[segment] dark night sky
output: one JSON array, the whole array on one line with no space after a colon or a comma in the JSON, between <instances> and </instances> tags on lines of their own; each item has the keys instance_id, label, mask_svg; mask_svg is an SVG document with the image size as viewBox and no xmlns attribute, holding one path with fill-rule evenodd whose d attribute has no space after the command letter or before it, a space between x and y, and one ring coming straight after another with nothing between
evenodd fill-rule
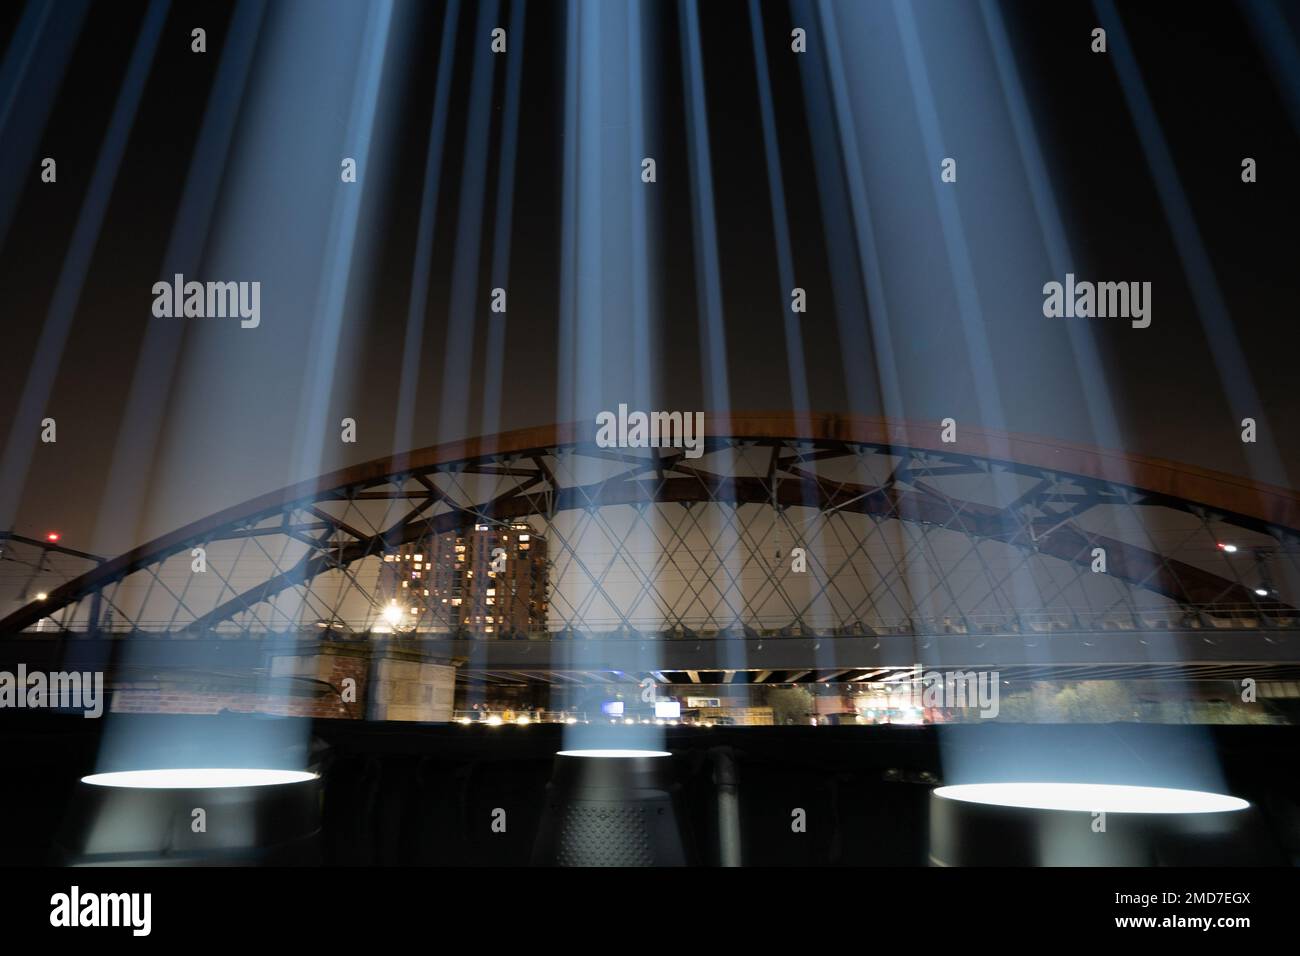
<instances>
[{"instance_id":1,"label":"dark night sky","mask_svg":"<svg viewBox=\"0 0 1300 956\"><path fill-rule=\"evenodd\" d=\"M913 107L908 86L854 88L867 104L868 180L873 205L899 374L907 383L907 417L932 420L951 414L973 424L1087 442L1093 438L1079 410L1088 389L1108 394L1127 450L1294 486L1300 473L1300 398L1294 385L1300 162L1296 123L1241 8L1233 4L1122 5L1121 14L1241 347L1269 431L1245 453L1226 391L1111 59L1087 49L1098 15L1088 2L1001 5L1054 193L1082 278L1152 281L1153 327L1134 331L1122 320L1085 320L1103 361L1100 377L1062 368L1063 322L1042 317L1041 285L1058 275L1018 251L1034 247L1025 183L1006 120L963 98L963 61L938 46L968 42L977 64L989 43L943 24L979 14L974 4L916 4L947 151L960 159L958 196L1002 404L1002 421L976 421L977 375L963 338L952 333L955 302L928 181L938 164L912 162ZM289 294L264 278L263 328L221 330L232 342L219 359L203 355L213 337L181 327L183 363L156 417L165 440L157 459L138 461L139 526L127 530L102 520L119 505L102 499L133 377L172 371L138 367L152 301L232 14L225 4L186 3L169 14L45 412L59 420L59 442L37 446L15 527L26 534L61 527L72 545L111 552L304 475L292 457L300 390L291 373L268 375L247 350L284 348L276 310ZM440 43L442 4L398 4L400 23L379 97L395 121L370 167L363 215L372 272L359 272L348 289L345 336L326 423L351 415L361 424L357 445L328 441L316 472L389 454ZM126 2L92 6L32 161L0 188L20 193L0 257L0 419L6 430L38 426L13 420L146 5ZM699 9L731 404L737 410L791 405L782 328L787 292L779 287L747 4L714 0ZM561 292L566 38L563 3L528 0L501 428L555 422ZM879 355L844 339L844 329L875 322L861 293L837 296L829 262L854 242L825 214L806 92L788 34L799 14L783 1L762 4L796 274L812 305L800 323L813 409L880 414ZM646 8L646 87L655 97L646 138L660 170L652 200L658 408L703 408L695 247L677 5L664 3ZM475 19L472 4L460 18L413 442L417 447L480 431L488 299L481 295L461 428L442 429L441 382L449 309L469 106ZM505 59L496 69L478 287L488 289ZM286 8L272 3L263 24L235 140L252 129L245 117L272 83L270 35ZM898 37L840 38L852 69L888 71ZM311 224L269 216L241 227L271 231L282 246L315 248ZM338 103L286 90L288 114L343 117ZM0 12L0 47L8 53L24 6L11 3ZM337 185L338 150L322 154L322 204ZM1300 5L1283 5L1291 50L1300 42ZM39 156L59 159L58 184L39 183ZM210 52L190 54L189 30L206 26ZM1259 183L1240 182L1241 157L1258 159ZM236 225L221 221L226 242L239 243ZM222 199L239 184L228 169Z\"/></svg>"}]
</instances>

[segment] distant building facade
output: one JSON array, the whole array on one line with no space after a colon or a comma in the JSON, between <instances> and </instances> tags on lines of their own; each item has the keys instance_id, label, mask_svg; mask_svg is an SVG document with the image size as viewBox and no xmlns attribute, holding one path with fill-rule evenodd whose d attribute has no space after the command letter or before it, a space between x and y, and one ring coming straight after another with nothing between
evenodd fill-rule
<instances>
[{"instance_id":1,"label":"distant building facade","mask_svg":"<svg viewBox=\"0 0 1300 956\"><path fill-rule=\"evenodd\" d=\"M520 636L546 626L548 591L547 542L526 522L515 522L507 526L476 525L471 528L430 535L383 553L375 595L381 604L381 625L400 632L463 632L482 637Z\"/></svg>"}]
</instances>

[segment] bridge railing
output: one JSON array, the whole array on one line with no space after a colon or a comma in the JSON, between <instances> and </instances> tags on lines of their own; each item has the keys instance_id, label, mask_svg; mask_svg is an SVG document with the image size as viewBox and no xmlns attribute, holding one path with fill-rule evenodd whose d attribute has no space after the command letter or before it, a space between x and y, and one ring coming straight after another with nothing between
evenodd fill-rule
<instances>
[{"instance_id":1,"label":"bridge railing","mask_svg":"<svg viewBox=\"0 0 1300 956\"><path fill-rule=\"evenodd\" d=\"M1090 609L1057 608L899 619L888 621L859 621L826 625L763 621L727 628L693 628L680 626L664 629L625 627L616 620L591 620L582 628L540 628L492 633L466 629L405 627L396 631L371 621L307 622L296 628L241 627L230 623L202 633L168 621L138 622L104 621L97 632L111 635L148 634L168 635L180 639L203 637L230 638L277 635L318 636L323 638L467 640L522 640L539 641L643 639L648 640L810 637L933 636L946 635L1005 636L1089 632L1101 633L1289 629L1300 627L1300 610L1250 605L1197 605L1160 608L1094 610ZM28 634L87 636L89 629L85 621L64 627L47 618L22 632Z\"/></svg>"}]
</instances>

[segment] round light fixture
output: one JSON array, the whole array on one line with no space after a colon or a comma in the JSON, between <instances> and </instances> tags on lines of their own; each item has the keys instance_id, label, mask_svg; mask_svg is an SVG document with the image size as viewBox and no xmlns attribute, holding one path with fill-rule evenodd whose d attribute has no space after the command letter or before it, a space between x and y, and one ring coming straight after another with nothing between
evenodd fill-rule
<instances>
[{"instance_id":1,"label":"round light fixture","mask_svg":"<svg viewBox=\"0 0 1300 956\"><path fill-rule=\"evenodd\" d=\"M669 757L672 753L664 751L635 749L600 749L583 749L559 751L556 756L582 758L629 758L652 757Z\"/></svg>"},{"instance_id":2,"label":"round light fixture","mask_svg":"<svg viewBox=\"0 0 1300 956\"><path fill-rule=\"evenodd\" d=\"M1235 796L1209 791L1134 785L1041 781L1009 781L943 786L932 791L930 809L930 860L939 866L1123 866L1239 864L1258 860L1249 803Z\"/></svg>"},{"instance_id":3,"label":"round light fixture","mask_svg":"<svg viewBox=\"0 0 1300 956\"><path fill-rule=\"evenodd\" d=\"M94 786L146 789L203 789L260 786L299 783L314 779L318 775L305 771L238 768L177 768L99 773L83 777L81 782Z\"/></svg>"},{"instance_id":4,"label":"round light fixture","mask_svg":"<svg viewBox=\"0 0 1300 956\"><path fill-rule=\"evenodd\" d=\"M671 754L661 750L622 748L584 748L558 752L533 853L535 865L576 866L683 866L689 855L677 815L678 786L673 776Z\"/></svg>"},{"instance_id":5,"label":"round light fixture","mask_svg":"<svg viewBox=\"0 0 1300 956\"><path fill-rule=\"evenodd\" d=\"M82 777L72 810L58 841L65 862L77 865L275 865L320 863L321 777L314 772L266 768L184 767L104 772Z\"/></svg>"},{"instance_id":6,"label":"round light fixture","mask_svg":"<svg viewBox=\"0 0 1300 956\"><path fill-rule=\"evenodd\" d=\"M1249 808L1248 802L1239 798L1210 792L1158 787L1076 783L1013 782L958 785L937 788L933 793L938 798L1014 808L1079 812L1138 813L1205 813L1235 811Z\"/></svg>"}]
</instances>

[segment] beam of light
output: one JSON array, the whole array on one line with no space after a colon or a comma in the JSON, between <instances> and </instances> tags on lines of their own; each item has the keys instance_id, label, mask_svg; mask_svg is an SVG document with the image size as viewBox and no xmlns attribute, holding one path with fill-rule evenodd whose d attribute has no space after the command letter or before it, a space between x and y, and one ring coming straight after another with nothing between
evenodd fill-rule
<instances>
[{"instance_id":1,"label":"beam of light","mask_svg":"<svg viewBox=\"0 0 1300 956\"><path fill-rule=\"evenodd\" d=\"M341 418L359 416L358 439L373 445L380 433L360 412L353 388L364 322L347 316L348 307L366 299L381 241L373 197L383 189L385 163L393 163L400 98L379 96L386 76L402 75L401 60L409 55L411 30L394 29L391 2L364 6L338 1L268 5L202 261L205 279L260 281L261 321L255 329L225 320L173 320L185 326L184 355L172 393L165 444L154 472L149 501L153 526L172 527L191 515L195 488L218 489L233 502L314 477L356 456L356 447L340 441ZM268 603L252 609L249 622L297 625L289 611ZM357 182L342 182L340 163L345 156L357 160ZM263 549L250 541L247 556L260 561ZM223 382L221 401L213 401L211 383ZM284 555L265 555L268 565Z\"/></svg>"},{"instance_id":2,"label":"beam of light","mask_svg":"<svg viewBox=\"0 0 1300 956\"><path fill-rule=\"evenodd\" d=\"M981 423L984 427L1004 430L1006 424L1002 397L989 340L989 335L961 213L954 190L946 189L937 176L931 174L928 178L941 223L941 231L959 307L958 313L974 382ZM949 153L945 150L941 125L913 11L903 0L894 0L893 8L916 114L930 168Z\"/></svg>"},{"instance_id":3,"label":"beam of light","mask_svg":"<svg viewBox=\"0 0 1300 956\"><path fill-rule=\"evenodd\" d=\"M825 1L818 6L816 19L801 0L796 9L818 28L816 44L826 51L820 75L811 62L804 62L805 98L811 128L819 143L813 155L839 156L839 169L827 161L817 161L817 171L824 221L828 223L827 249L841 246L858 251L857 275L864 294L866 309L852 310L842 300L862 302L857 290L837 289L837 311L846 382L861 382L857 388L849 387L850 407L866 412L877 399L886 416L902 420L909 418L902 378L904 350L895 344L894 319L887 297L884 251L877 238L881 231L878 214L868 192L868 170L851 92L855 87L842 46L844 42L835 5ZM899 575L907 602L921 615L928 609L915 596L931 594L935 584L924 561L911 560L910 543L900 540L897 545L904 558L904 571ZM904 80L887 74L887 84L877 95L891 96ZM859 43L869 38L860 23L855 34ZM875 372L875 382L870 384L861 369L868 368ZM901 524L898 533L905 536L911 532ZM828 113L822 102L831 104Z\"/></svg>"},{"instance_id":4,"label":"beam of light","mask_svg":"<svg viewBox=\"0 0 1300 956\"><path fill-rule=\"evenodd\" d=\"M725 416L731 408L727 345L719 252L701 32L697 5L683 0L679 4L679 25L683 95L685 100L687 144L692 211L697 310L700 327L701 377L710 412ZM720 516L716 526L705 529L718 563L710 581L722 599L710 614L716 618L719 607L726 618L714 623L726 628L740 628L745 608L745 597L740 583L742 568L739 506L733 506L729 516L721 516L725 504L717 503L714 509ZM737 670L746 666L742 650L725 641L723 656L724 669Z\"/></svg>"},{"instance_id":5,"label":"beam of light","mask_svg":"<svg viewBox=\"0 0 1300 956\"><path fill-rule=\"evenodd\" d=\"M577 236L576 208L578 199L578 165L577 160L580 28L576 2L566 7L564 73L564 125L561 194L561 215L557 379L557 421L577 420L576 302Z\"/></svg>"},{"instance_id":6,"label":"beam of light","mask_svg":"<svg viewBox=\"0 0 1300 956\"><path fill-rule=\"evenodd\" d=\"M806 110L813 146L814 168L820 197L830 272L836 303L837 328L850 410L857 414L871 414L882 407L886 415L903 418L905 414L874 223L856 138L851 133L853 121L833 7L823 4L814 10L809 0L791 0L796 22L807 25L810 52L799 57ZM864 368L874 371L874 376L863 374ZM851 253L857 252L856 268Z\"/></svg>"},{"instance_id":7,"label":"beam of light","mask_svg":"<svg viewBox=\"0 0 1300 956\"><path fill-rule=\"evenodd\" d=\"M624 365L613 349L613 337L606 328L607 317L603 314L604 288L609 280L607 259L615 259L605 248L602 217L606 210L603 193L609 178L603 164L603 109L607 84L602 61L604 28L609 28L616 10L588 0L579 4L580 46L574 51L581 77L577 98L579 129L577 143L576 243L575 336L578 370L575 413L585 418L593 411L610 406L611 394L606 388L608 372ZM611 216L622 210L610 208Z\"/></svg>"},{"instance_id":8,"label":"beam of light","mask_svg":"<svg viewBox=\"0 0 1300 956\"><path fill-rule=\"evenodd\" d=\"M838 343L849 411L860 415L884 414L902 419L906 417L898 351L894 342L875 213L867 190L864 163L855 131L855 122L834 6L824 3L815 6L808 0L790 0L794 22L807 29L808 52L798 58L824 237L824 246L831 282ZM910 573L899 575L904 603L915 607ZM824 665L832 652L824 641L818 660Z\"/></svg>"},{"instance_id":9,"label":"beam of light","mask_svg":"<svg viewBox=\"0 0 1300 956\"><path fill-rule=\"evenodd\" d=\"M866 44L886 42L880 34L885 15L883 9L849 4L836 8L828 2L821 10L838 24L831 51L832 65L842 87L841 137L858 141L857 152L865 163L863 170L904 168L920 170L934 202L929 211L938 217L912 216L914 240L939 241L945 251L951 291L979 425L997 430L1005 427L1005 409L975 264L956 191L937 176L939 160L948 155L936 96L913 8L895 1L892 19L899 41L893 61L882 61L893 90L908 89L913 113L908 117L896 106L891 113L872 109L887 90L871 86L860 58L844 58L838 48L846 44L856 49ZM971 47L956 49L950 40L944 55L973 61ZM934 284L934 275L913 279L919 288ZM910 281L905 273L892 281ZM876 90L870 100L866 90Z\"/></svg>"},{"instance_id":10,"label":"beam of light","mask_svg":"<svg viewBox=\"0 0 1300 956\"><path fill-rule=\"evenodd\" d=\"M970 374L969 405L980 410L979 426L1001 427L1016 387L1014 378L996 379L997 367L1020 354L1032 355L1037 368L1053 372L1046 385L1061 397L1049 407L1074 406L1089 410L1093 434L1118 434L1113 410L1104 402L1073 401L1098 363L1086 332L1073 336L1033 319L1038 303L1029 298L1024 343L1007 342L1006 327L991 326L1001 288L1024 273L1024 261L1057 265L1070 257L1032 129L1009 55L998 63L998 22L990 31L993 50L985 49L978 19L969 31L961 18L980 16L974 7L942 12L934 7L824 3L820 8L827 81L839 135L823 133L827 146L840 148L864 275L873 275L880 300L886 297L912 327L907 349L892 349L889 317L870 300L873 282L866 281L871 328L882 381L892 374L900 388L883 387L888 414L909 418L938 418L931 395L946 400L957 413L966 406L948 363L925 361L914 341L944 340L946 330L937 316L958 317L956 362ZM909 599L924 616L932 592L955 604L949 577L929 564L926 537L909 524L904 567ZM998 175L981 174L981 189L974 193L939 181L939 160L950 153ZM1031 572L1013 563L1012 574L998 585L1012 596L1013 611L1043 598ZM945 251L951 276L937 276L920 252L937 248ZM812 95L807 109L816 142L818 97ZM928 408L925 415L908 415L904 403ZM883 234L898 237L891 246L873 244ZM917 208L917 189L934 199ZM1051 427L1068 430L1080 426L1067 420ZM1006 477L994 474L990 480L1007 488ZM1046 643L1030 657L1053 653ZM1032 188L1023 188L1022 162ZM1076 356L1091 357L1082 367ZM815 73L808 89L817 90Z\"/></svg>"},{"instance_id":11,"label":"beam of light","mask_svg":"<svg viewBox=\"0 0 1300 956\"><path fill-rule=\"evenodd\" d=\"M0 192L0 246L5 241L25 185L31 180L28 174L50 115L69 60L80 34L89 5L87 0L73 0L56 6L42 0L29 0L0 66L0 140L5 144L0 156L0 182L6 185Z\"/></svg>"},{"instance_id":12,"label":"beam of light","mask_svg":"<svg viewBox=\"0 0 1300 956\"><path fill-rule=\"evenodd\" d=\"M994 335L981 300L979 282L967 234L975 231L964 224L956 190L947 187L934 172L941 158L952 155L944 141L936 93L929 74L940 69L927 62L914 9L902 0L894 0L893 10L929 173L928 178L940 219L940 226L958 306L958 314L975 391L980 426L1006 432L1006 407L999 382L998 353L994 346ZM942 49L941 62L963 64L964 94L972 98L971 85L990 92L992 75L982 49L964 31L951 38L949 20L940 20L935 45ZM1012 573L1010 586L1018 601L1033 602L1037 589L1029 571L1022 569ZM1018 492L1014 476L994 469L989 478L1004 500L1013 500ZM993 458L1011 458L1009 446L1001 439L990 444ZM997 222L1004 239L1017 220L1009 216ZM986 227L993 224L991 217L985 218Z\"/></svg>"},{"instance_id":13,"label":"beam of light","mask_svg":"<svg viewBox=\"0 0 1300 956\"><path fill-rule=\"evenodd\" d=\"M633 395L638 403L650 404L660 372L659 337L654 326L656 285L649 280L653 271L652 228L649 210L649 192L644 189L633 189L631 200L631 316L634 354L640 357L632 369ZM642 4L628 6L627 53L628 143L626 159L629 169L638 169L642 158L647 155L650 129L648 118L656 113L657 103L654 98L657 83L646 82Z\"/></svg>"},{"instance_id":14,"label":"beam of light","mask_svg":"<svg viewBox=\"0 0 1300 956\"><path fill-rule=\"evenodd\" d=\"M338 2L325 17L319 4L270 5L263 22L256 3L237 9L196 150L214 149L192 168L167 260L196 262L212 280L260 280L263 290L261 324L248 330L224 320L169 320L184 329L185 357L176 375L169 429L149 505L159 514L185 507L195 485L210 487L237 472L242 480L284 484L264 467L245 469L245 457L258 441L273 441L283 450L285 434L297 437L285 457L291 481L321 473L326 444L337 441L335 410L347 415L347 372L337 368L342 338L356 332L343 319L350 288L367 273L375 246L363 215L368 180L384 178L369 166L392 140L395 125L379 109L393 22L393 4L383 1L364 8ZM110 770L176 765L241 768L306 766L307 721L262 716L168 716L141 723L113 719L103 735L98 768ZM277 678L268 658L238 689L273 711L283 706L292 680ZM297 627L308 597L291 591L286 601L253 610L244 626ZM285 557L252 547L239 556L269 576L272 565L299 584L305 580L306 563L274 564ZM218 603L239 603L240 580L230 581L214 563L201 578ZM357 159L357 182L340 181L341 157ZM123 660L129 664L149 652L142 645L126 642ZM215 380L225 383L224 400L213 405L210 387ZM155 593L159 600L180 603L163 585ZM219 181L219 200L213 205L207 191ZM146 593L139 614L144 621L150 604ZM249 421L264 427L250 433Z\"/></svg>"},{"instance_id":15,"label":"beam of light","mask_svg":"<svg viewBox=\"0 0 1300 956\"><path fill-rule=\"evenodd\" d=\"M648 408L656 385L640 345L654 341L650 300L648 206L659 186L641 182L641 160L645 155L662 157L647 126L641 38L642 5L577 1L566 8L565 97L557 406L558 420L592 424L596 413L627 405ZM634 508L595 509L568 533L574 566L583 570L570 597L575 626L611 614L629 631L633 626L618 589L627 585L610 578L636 568L627 556L654 540L645 524L652 518ZM566 725L564 739L571 749L636 746L652 749L662 741L662 729L651 724L613 725L602 722ZM606 670L583 642L563 642L552 649L552 667L582 673ZM555 464L565 484L588 484L609 477L599 461L584 455L564 455ZM621 690L640 695L640 687L623 682ZM623 553L610 556L607 549L614 542Z\"/></svg>"},{"instance_id":16,"label":"beam of light","mask_svg":"<svg viewBox=\"0 0 1300 956\"><path fill-rule=\"evenodd\" d=\"M1247 458L1248 466L1262 458L1270 480L1282 475L1289 486L1290 479L1273 442L1266 405L1262 403L1240 344L1208 251L1204 243L1122 21L1111 0L1094 0L1094 7L1107 34L1110 53L1179 257L1196 305L1196 311L1210 351L1216 363L1223 392L1234 413L1235 422L1250 416L1269 440L1259 443Z\"/></svg>"},{"instance_id":17,"label":"beam of light","mask_svg":"<svg viewBox=\"0 0 1300 956\"><path fill-rule=\"evenodd\" d=\"M793 311L789 296L798 283L795 274L793 247L790 231L763 21L759 0L749 0L749 15L764 144L764 150L778 266L777 302L783 316L784 337L791 396L797 434L811 434L810 399L799 315ZM774 561L783 561L789 549L801 543L792 522L776 508L777 489L773 487L774 538L784 530L789 532L791 539L786 551L775 554ZM827 562L825 537L819 535L804 544L818 565L825 567ZM824 592L819 591L806 610L815 620L830 609L830 600ZM815 492L811 482L801 482L805 516L815 507ZM802 621L803 612L795 608L794 617Z\"/></svg>"},{"instance_id":18,"label":"beam of light","mask_svg":"<svg viewBox=\"0 0 1300 956\"><path fill-rule=\"evenodd\" d=\"M20 19L0 65L0 113L0 130L5 128L17 100L21 82L35 57L42 34L49 20L52 5L34 0L28 0L24 13ZM83 2L80 13L83 17L86 8Z\"/></svg>"},{"instance_id":19,"label":"beam of light","mask_svg":"<svg viewBox=\"0 0 1300 956\"><path fill-rule=\"evenodd\" d=\"M308 362L300 399L296 475L321 474L326 434L333 435L331 392L335 389L337 364L343 316L353 271L359 220L370 176L362 174L353 187L336 192L326 244L325 261L320 276L312 334L308 344ZM345 134L346 154L354 157L362 171L367 170L374 138L379 96L393 13L392 0L380 0L368 8Z\"/></svg>"},{"instance_id":20,"label":"beam of light","mask_svg":"<svg viewBox=\"0 0 1300 956\"><path fill-rule=\"evenodd\" d=\"M526 8L522 0L513 0L508 30L509 46L506 81L506 95L503 113L499 153L491 270L491 287L508 289L511 248L520 102L525 41ZM508 316L507 312L489 314L484 378L481 435L496 435L502 430L501 413Z\"/></svg>"},{"instance_id":21,"label":"beam of light","mask_svg":"<svg viewBox=\"0 0 1300 956\"><path fill-rule=\"evenodd\" d=\"M980 8L1008 119L1012 128L1019 158L1052 275L1057 278L1070 273L1082 274L1088 271L1080 263L1070 243L1048 169L1001 9L993 0L981 0ZM1098 386L1109 378L1096 341L1097 327L1070 321L1065 324L1072 363L1063 358L1057 362L1054 377L1058 381L1070 380L1076 404L1085 410L1087 434L1092 444L1105 448L1123 448L1125 443L1120 419L1112 399L1112 388ZM1121 482L1132 483L1133 477L1129 469L1125 468L1117 476Z\"/></svg>"},{"instance_id":22,"label":"beam of light","mask_svg":"<svg viewBox=\"0 0 1300 956\"><path fill-rule=\"evenodd\" d=\"M191 161L172 234L163 259L160 276L193 275L198 271L212 222L265 10L265 0L241 0L231 19ZM133 540L144 503L140 495L140 462L153 462L165 410L185 332L184 322L151 315L143 338L114 450L103 500L115 503L112 508L99 509L93 549L104 554L120 550L121 541Z\"/></svg>"},{"instance_id":23,"label":"beam of light","mask_svg":"<svg viewBox=\"0 0 1300 956\"><path fill-rule=\"evenodd\" d=\"M45 412L80 299L127 144L152 66L169 7L169 0L152 0L145 14L114 108L58 279L0 463L0 528L12 527L38 437L38 425Z\"/></svg>"},{"instance_id":24,"label":"beam of light","mask_svg":"<svg viewBox=\"0 0 1300 956\"><path fill-rule=\"evenodd\" d=\"M170 768L161 769L97 773L83 777L81 782L94 786L131 789L216 789L281 785L306 782L317 778L317 774L306 771L253 768Z\"/></svg>"},{"instance_id":25,"label":"beam of light","mask_svg":"<svg viewBox=\"0 0 1300 956\"><path fill-rule=\"evenodd\" d=\"M1240 798L1211 792L1158 787L1078 783L1010 782L945 786L934 790L935 795L945 799L1005 807L1086 813L1187 814L1236 811L1248 808L1251 804Z\"/></svg>"},{"instance_id":26,"label":"beam of light","mask_svg":"<svg viewBox=\"0 0 1300 956\"><path fill-rule=\"evenodd\" d=\"M473 382L475 338L480 314L488 314L489 337L493 322L502 318L489 312L489 290L481 287L480 268L492 111L491 106L498 58L488 43L489 32L497 23L498 4L495 0L479 3L473 34L473 51L467 121L460 178L455 247L452 257L451 286L446 321L438 441L471 434L472 403L468 400ZM523 46L508 33L507 57L519 60ZM471 655L470 666L482 665L488 651L477 645ZM472 684L467 700L481 699Z\"/></svg>"},{"instance_id":27,"label":"beam of light","mask_svg":"<svg viewBox=\"0 0 1300 956\"><path fill-rule=\"evenodd\" d=\"M651 279L658 237L650 209L654 188L641 184L637 175L642 159L654 150L650 143L658 141L657 128L652 128L650 118L656 114L658 77L646 75L654 59L645 57L644 3L629 3L621 13L616 26L627 54L616 92L624 104L625 132L621 137L611 130L606 155L632 176L617 192L625 214L630 242L618 275L628 288L627 317L628 327L622 348L628 348L633 359L628 370L629 398L637 408L650 408L659 392L659 344L661 337L656 320L656 285ZM635 557L625 563L634 578L654 589L657 585L653 571L641 570L635 555L655 553L660 541L654 526L664 518L653 506L634 513L630 520L634 522L625 540L627 548ZM653 604L637 620L654 633L665 626L662 605Z\"/></svg>"},{"instance_id":28,"label":"beam of light","mask_svg":"<svg viewBox=\"0 0 1300 956\"><path fill-rule=\"evenodd\" d=\"M460 200L457 213L456 245L453 254L450 296L447 316L438 435L441 441L468 434L471 410L467 398L471 389L475 332L480 314L488 309L488 300L480 281L479 268L482 245L482 214L486 189L492 94L497 56L491 51L488 41L490 30L497 24L497 0L485 0L479 4L473 36L474 48L461 175L458 181Z\"/></svg>"},{"instance_id":29,"label":"beam of light","mask_svg":"<svg viewBox=\"0 0 1300 956\"><path fill-rule=\"evenodd\" d=\"M1087 376L1099 368L1088 329L1043 321L1038 312L1038 283L1024 279L1069 257L1049 186L1042 185L1042 165L1012 62L999 63L997 28L987 46L978 8L964 7L945 12L928 6L827 4L820 9L839 33L827 40L834 84L837 61L843 64L846 107L838 110L843 137L858 159L879 233L898 237L898 242L878 250L884 262L879 273L890 302L911 327L908 347L880 360L882 366L896 365L903 389L904 417L933 420L952 414L960 423L973 413L978 427L1001 429L1012 406L1020 416L1043 415L1045 429L1081 440L1117 434L1114 413ZM1028 606L1040 589L1031 574L1013 558L1013 573L991 593L1010 592L1016 606ZM926 605L926 594L944 595L947 583L921 560L909 563L909 589ZM951 154L980 172L980 190L940 180L940 160ZM994 468L987 479L1007 502L1019 497L1015 479ZM938 274L923 252L937 248L945 251L949 275ZM1045 391L1058 397L1036 409L1024 410L1025 397ZM971 550L991 584L997 576L978 550ZM876 343L888 340L873 309L871 321ZM835 43L862 55L838 57ZM934 200L916 205L917 190ZM908 550L924 557L925 533L920 546ZM1028 358L1032 375L1004 373L1024 370ZM1017 323L1002 316L1024 316Z\"/></svg>"},{"instance_id":30,"label":"beam of light","mask_svg":"<svg viewBox=\"0 0 1300 956\"><path fill-rule=\"evenodd\" d=\"M695 3L683 2L679 4L683 78L694 230L698 308L701 326L702 378L712 413L724 414L731 408L715 207L714 201L702 48L698 12Z\"/></svg>"},{"instance_id":31,"label":"beam of light","mask_svg":"<svg viewBox=\"0 0 1300 956\"><path fill-rule=\"evenodd\" d=\"M1278 3L1273 0L1256 0L1238 7L1245 17L1259 45L1265 52L1274 76L1278 92L1285 103L1294 129L1300 134L1300 58L1294 34Z\"/></svg>"},{"instance_id":32,"label":"beam of light","mask_svg":"<svg viewBox=\"0 0 1300 956\"><path fill-rule=\"evenodd\" d=\"M363 240L359 256L357 252L364 202L371 177L370 163L378 124L380 96L393 20L393 0L382 0L366 8L343 138L343 155L354 157L359 172L356 182L335 190L325 237L323 257L316 284L313 317L305 346L305 367L299 390L296 436L291 459L292 475L306 476L324 473L327 443L333 446L337 425L333 418L337 396L347 394L350 374L340 374L338 359L344 339L344 315L354 277L364 272L371 254ZM296 587L285 590L287 601L270 604L270 614L294 623L311 611L306 591ZM310 584L305 564L290 571L297 585ZM301 16L316 16L306 5L294 12ZM271 693L269 671L265 677Z\"/></svg>"},{"instance_id":33,"label":"beam of light","mask_svg":"<svg viewBox=\"0 0 1300 956\"><path fill-rule=\"evenodd\" d=\"M437 214L455 52L460 0L449 0L444 15L433 108L424 171L423 186L412 269L412 278L404 337L393 443L393 453L401 457L412 448L417 398Z\"/></svg>"},{"instance_id":34,"label":"beam of light","mask_svg":"<svg viewBox=\"0 0 1300 956\"><path fill-rule=\"evenodd\" d=\"M778 298L784 318L785 342L793 408L800 424L800 434L810 434L809 411L809 395L801 335L798 320L787 299L791 290L797 286L786 204L771 85L760 6L758 0L749 0L749 12L764 142L764 149L778 265L779 290Z\"/></svg>"},{"instance_id":35,"label":"beam of light","mask_svg":"<svg viewBox=\"0 0 1300 956\"><path fill-rule=\"evenodd\" d=\"M633 356L628 373L629 397L637 408L651 408L661 390L661 335L657 319L657 285L650 276L659 274L657 219L652 215L656 186L643 185L635 175L618 191L625 214L630 242L618 276L628 287L628 328L622 346ZM643 157L657 152L662 127L657 125L659 76L655 71L656 57L647 57L647 41L645 3L627 4L617 24L626 54L620 85L614 90L625 104L624 136L611 130L606 155L630 173L640 170ZM632 576L643 585L658 591L655 569L646 570L639 565L636 555L657 553L665 519L661 511L651 507L633 511L630 519L633 523L624 541L633 557L625 563ZM665 625L662 597L657 594L639 614L640 604L633 604L628 613L637 615L637 624L658 633Z\"/></svg>"},{"instance_id":36,"label":"beam of light","mask_svg":"<svg viewBox=\"0 0 1300 956\"><path fill-rule=\"evenodd\" d=\"M1008 115L1013 129L1019 155L1053 275L1062 276L1070 272L1082 273L1069 241L1025 92L1001 11L995 0L981 0L981 8ZM1081 387L1082 401L1087 410L1092 441L1100 447L1123 448L1124 444L1120 423L1111 399L1111 389L1102 387ZM1079 323L1067 322L1066 327L1080 381L1097 384L1108 380L1092 330Z\"/></svg>"}]
</instances>

